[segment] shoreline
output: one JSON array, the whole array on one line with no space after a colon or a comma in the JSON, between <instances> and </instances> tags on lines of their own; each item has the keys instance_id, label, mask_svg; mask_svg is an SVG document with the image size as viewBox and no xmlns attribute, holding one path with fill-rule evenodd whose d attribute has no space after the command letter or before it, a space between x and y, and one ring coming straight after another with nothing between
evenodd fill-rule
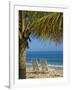
<instances>
[{"instance_id":1,"label":"shoreline","mask_svg":"<svg viewBox=\"0 0 72 90\"><path fill-rule=\"evenodd\" d=\"M52 70L52 68L56 70L63 70L63 65L55 64L48 64L48 68L51 68ZM32 67L32 63L26 63L26 67L30 67L28 68ZM39 64L38 64L39 66L41 65Z\"/></svg>"}]
</instances>

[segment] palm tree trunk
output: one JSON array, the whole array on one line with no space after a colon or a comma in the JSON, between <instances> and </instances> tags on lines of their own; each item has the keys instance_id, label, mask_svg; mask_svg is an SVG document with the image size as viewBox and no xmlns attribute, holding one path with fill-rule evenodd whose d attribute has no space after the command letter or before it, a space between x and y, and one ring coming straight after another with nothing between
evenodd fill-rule
<instances>
[{"instance_id":1,"label":"palm tree trunk","mask_svg":"<svg viewBox=\"0 0 72 90\"><path fill-rule=\"evenodd\" d=\"M26 77L26 48L25 41L23 37L23 33L25 29L25 15L23 11L21 11L21 25L22 33L21 31L22 35L21 33L21 38L19 38L19 79L25 79Z\"/></svg>"},{"instance_id":2,"label":"palm tree trunk","mask_svg":"<svg viewBox=\"0 0 72 90\"><path fill-rule=\"evenodd\" d=\"M26 77L26 49L24 45L24 40L22 40L20 45L19 48L20 52L19 50L19 79L25 79Z\"/></svg>"}]
</instances>

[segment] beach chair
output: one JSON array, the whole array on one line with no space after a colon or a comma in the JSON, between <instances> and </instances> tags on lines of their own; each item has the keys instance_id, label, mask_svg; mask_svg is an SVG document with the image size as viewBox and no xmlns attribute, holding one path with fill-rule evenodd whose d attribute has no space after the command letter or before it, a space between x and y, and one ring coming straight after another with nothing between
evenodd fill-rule
<instances>
[{"instance_id":1,"label":"beach chair","mask_svg":"<svg viewBox=\"0 0 72 90\"><path fill-rule=\"evenodd\" d=\"M40 60L41 72L47 72L48 70L48 64L46 59L42 59Z\"/></svg>"},{"instance_id":2,"label":"beach chair","mask_svg":"<svg viewBox=\"0 0 72 90\"><path fill-rule=\"evenodd\" d=\"M38 64L37 60L33 59L32 62L33 72L38 72L39 70Z\"/></svg>"}]
</instances>

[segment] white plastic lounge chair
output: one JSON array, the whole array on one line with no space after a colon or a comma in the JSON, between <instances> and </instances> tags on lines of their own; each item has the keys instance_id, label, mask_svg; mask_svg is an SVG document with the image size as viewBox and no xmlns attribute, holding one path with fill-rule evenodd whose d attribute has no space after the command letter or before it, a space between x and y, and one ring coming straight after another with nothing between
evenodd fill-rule
<instances>
[{"instance_id":1,"label":"white plastic lounge chair","mask_svg":"<svg viewBox=\"0 0 72 90\"><path fill-rule=\"evenodd\" d=\"M33 59L32 62L33 71L36 72L40 71L39 70L38 64L37 60Z\"/></svg>"},{"instance_id":2,"label":"white plastic lounge chair","mask_svg":"<svg viewBox=\"0 0 72 90\"><path fill-rule=\"evenodd\" d=\"M48 64L46 59L42 59L40 60L41 72L47 72L48 70Z\"/></svg>"}]
</instances>

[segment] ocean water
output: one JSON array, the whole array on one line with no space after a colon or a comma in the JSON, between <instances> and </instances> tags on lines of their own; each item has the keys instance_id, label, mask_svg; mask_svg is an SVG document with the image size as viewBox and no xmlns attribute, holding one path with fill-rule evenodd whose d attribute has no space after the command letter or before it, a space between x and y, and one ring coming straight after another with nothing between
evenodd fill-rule
<instances>
[{"instance_id":1,"label":"ocean water","mask_svg":"<svg viewBox=\"0 0 72 90\"><path fill-rule=\"evenodd\" d=\"M42 59L46 59L49 65L50 64L53 65L51 64L56 65L63 65L63 52L61 51L27 51L26 54L26 63L31 63L33 58L34 59L35 59L39 61Z\"/></svg>"}]
</instances>

